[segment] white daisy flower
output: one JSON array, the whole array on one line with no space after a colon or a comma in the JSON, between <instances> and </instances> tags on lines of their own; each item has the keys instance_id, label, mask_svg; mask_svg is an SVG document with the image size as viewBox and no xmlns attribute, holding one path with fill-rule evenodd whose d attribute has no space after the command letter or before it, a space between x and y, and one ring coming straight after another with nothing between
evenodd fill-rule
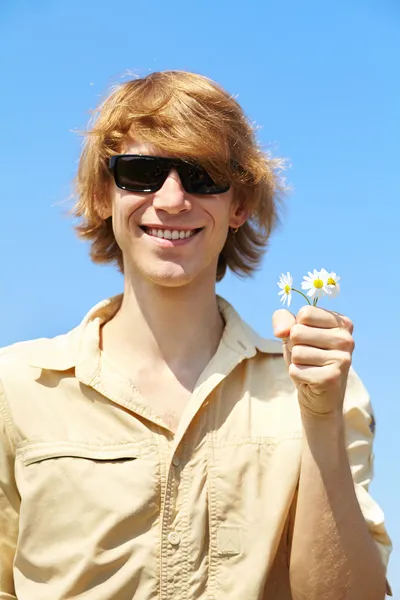
<instances>
[{"instance_id":1,"label":"white daisy flower","mask_svg":"<svg viewBox=\"0 0 400 600\"><path fill-rule=\"evenodd\" d=\"M335 272L331 272L327 274L327 283L331 291L330 295L332 298L337 296L339 294L340 290L340 284L337 282L341 279L340 278Z\"/></svg>"},{"instance_id":2,"label":"white daisy flower","mask_svg":"<svg viewBox=\"0 0 400 600\"><path fill-rule=\"evenodd\" d=\"M292 293L293 278L288 271L286 275L282 273L279 280L277 284L282 290L277 294L282 297L280 299L283 305L285 305L286 300L288 308L291 305Z\"/></svg>"},{"instance_id":3,"label":"white daisy flower","mask_svg":"<svg viewBox=\"0 0 400 600\"><path fill-rule=\"evenodd\" d=\"M304 280L301 284L302 289L307 290L307 296L315 299L319 299L324 295L331 295L331 287L327 284L328 278L328 272L324 269L318 272L315 268L313 272L314 273L308 272L308 276L303 277Z\"/></svg>"}]
</instances>

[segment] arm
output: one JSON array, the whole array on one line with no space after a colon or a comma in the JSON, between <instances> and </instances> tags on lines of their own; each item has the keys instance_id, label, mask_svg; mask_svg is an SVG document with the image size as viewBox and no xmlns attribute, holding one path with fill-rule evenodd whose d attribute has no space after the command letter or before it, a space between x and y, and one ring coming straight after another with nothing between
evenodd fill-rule
<instances>
[{"instance_id":1,"label":"arm","mask_svg":"<svg viewBox=\"0 0 400 600\"><path fill-rule=\"evenodd\" d=\"M290 566L290 577L293 600L383 600L385 596L385 567L390 549L390 543L383 525L383 519L367 492L372 473L372 433L369 427L369 420L372 413L367 394L354 373L349 373L354 345L351 321L341 315L310 306L301 308L296 318L287 311L276 311L275 316L275 333L284 341L284 354L290 375L297 388L303 431L302 461L292 542Z\"/></svg>"},{"instance_id":2,"label":"arm","mask_svg":"<svg viewBox=\"0 0 400 600\"><path fill-rule=\"evenodd\" d=\"M383 600L385 596L385 569L377 547L370 534L356 496L346 448L342 415L338 413L319 420L303 418L303 430L304 436L301 471L291 553L290 576L293 600L313 599L336 600Z\"/></svg>"},{"instance_id":3,"label":"arm","mask_svg":"<svg viewBox=\"0 0 400 600\"><path fill-rule=\"evenodd\" d=\"M18 534L18 523L19 497L14 478L14 443L12 430L8 412L5 407L5 400L3 390L0 384L0 598L6 598L10 600L16 600L13 578L13 564Z\"/></svg>"}]
</instances>

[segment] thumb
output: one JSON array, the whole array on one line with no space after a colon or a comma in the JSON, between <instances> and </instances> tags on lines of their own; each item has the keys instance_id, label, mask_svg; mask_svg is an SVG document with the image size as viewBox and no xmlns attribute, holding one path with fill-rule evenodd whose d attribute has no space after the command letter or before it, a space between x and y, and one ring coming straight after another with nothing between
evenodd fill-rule
<instances>
[{"instance_id":1,"label":"thumb","mask_svg":"<svg viewBox=\"0 0 400 600\"><path fill-rule=\"evenodd\" d=\"M273 331L275 336L285 341L290 335L290 331L292 326L296 323L296 319L294 315L289 311L285 309L279 309L274 312L272 318Z\"/></svg>"},{"instance_id":2,"label":"thumb","mask_svg":"<svg viewBox=\"0 0 400 600\"><path fill-rule=\"evenodd\" d=\"M283 352L285 361L287 366L289 366L291 362L291 348L289 343L291 327L296 323L296 319L294 315L289 311L285 309L279 309L274 312L272 318L273 331L275 336L282 340L283 344Z\"/></svg>"}]
</instances>

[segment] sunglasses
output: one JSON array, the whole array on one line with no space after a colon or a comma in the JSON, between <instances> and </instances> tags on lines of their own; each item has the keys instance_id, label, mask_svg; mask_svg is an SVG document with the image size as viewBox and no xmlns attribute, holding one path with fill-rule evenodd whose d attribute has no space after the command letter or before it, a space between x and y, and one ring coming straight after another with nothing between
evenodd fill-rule
<instances>
[{"instance_id":1,"label":"sunglasses","mask_svg":"<svg viewBox=\"0 0 400 600\"><path fill-rule=\"evenodd\" d=\"M230 184L216 183L202 166L176 158L124 154L114 156L109 159L109 168L113 175L117 187L130 192L142 192L149 193L158 191L164 184L172 168L178 172L183 187L186 192L191 194L206 195L222 194L229 190Z\"/></svg>"}]
</instances>

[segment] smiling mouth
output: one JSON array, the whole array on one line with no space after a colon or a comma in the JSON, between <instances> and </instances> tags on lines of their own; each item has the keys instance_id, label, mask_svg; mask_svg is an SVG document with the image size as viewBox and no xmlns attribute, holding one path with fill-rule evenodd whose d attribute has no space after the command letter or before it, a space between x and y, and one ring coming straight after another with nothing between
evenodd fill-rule
<instances>
[{"instance_id":1,"label":"smiling mouth","mask_svg":"<svg viewBox=\"0 0 400 600\"><path fill-rule=\"evenodd\" d=\"M175 240L186 239L192 237L201 231L203 228L192 229L188 230L173 229L160 229L144 226L139 227L148 235L153 237L157 237L162 239Z\"/></svg>"}]
</instances>

